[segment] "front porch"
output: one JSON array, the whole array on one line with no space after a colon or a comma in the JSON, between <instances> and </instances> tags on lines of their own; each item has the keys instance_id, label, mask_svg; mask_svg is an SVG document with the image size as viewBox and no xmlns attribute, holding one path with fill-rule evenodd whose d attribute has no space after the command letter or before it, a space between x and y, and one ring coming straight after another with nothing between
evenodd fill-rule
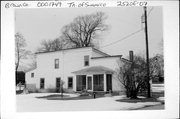
<instances>
[{"instance_id":1,"label":"front porch","mask_svg":"<svg viewBox=\"0 0 180 119\"><path fill-rule=\"evenodd\" d=\"M105 92L112 91L112 78L113 70L110 69L102 66L93 66L95 67L90 67L85 69L74 72L72 72L76 74L76 91L81 91L85 90L92 91L100 91Z\"/></svg>"}]
</instances>

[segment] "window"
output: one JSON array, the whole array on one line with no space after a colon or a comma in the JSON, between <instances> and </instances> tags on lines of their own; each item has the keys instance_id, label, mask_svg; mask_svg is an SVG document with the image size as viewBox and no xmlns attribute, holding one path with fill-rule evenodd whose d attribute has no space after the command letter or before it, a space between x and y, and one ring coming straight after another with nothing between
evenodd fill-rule
<instances>
[{"instance_id":1,"label":"window","mask_svg":"<svg viewBox=\"0 0 180 119\"><path fill-rule=\"evenodd\" d=\"M81 91L85 89L86 89L86 75L76 75L76 83L77 91Z\"/></svg>"},{"instance_id":2,"label":"window","mask_svg":"<svg viewBox=\"0 0 180 119\"><path fill-rule=\"evenodd\" d=\"M55 59L55 69L58 69L59 67L59 59Z\"/></svg>"},{"instance_id":3,"label":"window","mask_svg":"<svg viewBox=\"0 0 180 119\"><path fill-rule=\"evenodd\" d=\"M68 77L68 88L73 88L73 78L72 77Z\"/></svg>"},{"instance_id":4,"label":"window","mask_svg":"<svg viewBox=\"0 0 180 119\"><path fill-rule=\"evenodd\" d=\"M93 85L94 83L93 87L94 85L94 91L104 91L104 75L102 74L96 74L98 75L93 75Z\"/></svg>"},{"instance_id":5,"label":"window","mask_svg":"<svg viewBox=\"0 0 180 119\"><path fill-rule=\"evenodd\" d=\"M60 86L61 78L59 77L57 78L56 79L56 91L59 92L60 92Z\"/></svg>"},{"instance_id":6,"label":"window","mask_svg":"<svg viewBox=\"0 0 180 119\"><path fill-rule=\"evenodd\" d=\"M89 56L87 55L88 56L84 56L84 66L89 66Z\"/></svg>"},{"instance_id":7,"label":"window","mask_svg":"<svg viewBox=\"0 0 180 119\"><path fill-rule=\"evenodd\" d=\"M31 73L31 78L34 78L34 73Z\"/></svg>"},{"instance_id":8,"label":"window","mask_svg":"<svg viewBox=\"0 0 180 119\"><path fill-rule=\"evenodd\" d=\"M40 80L40 89L44 89L45 80L46 79L42 78Z\"/></svg>"}]
</instances>

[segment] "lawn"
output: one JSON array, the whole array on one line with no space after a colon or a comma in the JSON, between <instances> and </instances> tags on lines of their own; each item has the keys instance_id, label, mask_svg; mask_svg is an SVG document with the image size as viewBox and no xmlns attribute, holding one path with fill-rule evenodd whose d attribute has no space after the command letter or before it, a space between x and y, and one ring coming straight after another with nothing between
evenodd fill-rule
<instances>
[{"instance_id":1,"label":"lawn","mask_svg":"<svg viewBox=\"0 0 180 119\"><path fill-rule=\"evenodd\" d=\"M132 110L141 109L144 107L148 107L156 105L162 105L164 102L164 87L159 85L155 85L152 89L152 98L148 98L144 97L146 95L142 93L141 92L137 99L129 99L124 95L117 95L107 96L107 97L102 94L96 94L96 98L94 100L94 96L92 94L90 95L81 95L77 93L72 94L66 93L64 93L63 98L60 93L40 93L20 94L16 95L17 109L18 112L40 112L69 111L109 111L128 110ZM156 87L161 87L159 88Z\"/></svg>"},{"instance_id":2,"label":"lawn","mask_svg":"<svg viewBox=\"0 0 180 119\"><path fill-rule=\"evenodd\" d=\"M161 103L157 102L136 102L138 103L120 102L116 100L127 98L125 97L127 96L121 96L103 97L99 97L95 99L90 96L80 96L76 94L64 94L64 99L61 99L60 95L56 93L33 93L31 94L24 94L16 95L17 99L17 111L20 112L34 112L61 111L101 111L105 110L108 111L127 110L132 109L141 108L148 105L157 105ZM49 99L52 98L51 100Z\"/></svg>"}]
</instances>

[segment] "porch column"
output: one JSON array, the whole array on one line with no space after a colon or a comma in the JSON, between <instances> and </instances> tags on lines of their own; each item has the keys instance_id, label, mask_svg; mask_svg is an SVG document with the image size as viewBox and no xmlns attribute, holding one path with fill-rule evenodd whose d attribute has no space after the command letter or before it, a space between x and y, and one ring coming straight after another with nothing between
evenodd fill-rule
<instances>
[{"instance_id":1,"label":"porch column","mask_svg":"<svg viewBox=\"0 0 180 119\"><path fill-rule=\"evenodd\" d=\"M73 77L73 89L76 93L77 89L77 76Z\"/></svg>"},{"instance_id":2,"label":"porch column","mask_svg":"<svg viewBox=\"0 0 180 119\"><path fill-rule=\"evenodd\" d=\"M106 82L107 84L106 79L106 74L104 74L104 91L107 91L107 87Z\"/></svg>"},{"instance_id":3,"label":"porch column","mask_svg":"<svg viewBox=\"0 0 180 119\"><path fill-rule=\"evenodd\" d=\"M88 75L86 75L86 91L88 88Z\"/></svg>"},{"instance_id":4,"label":"porch column","mask_svg":"<svg viewBox=\"0 0 180 119\"><path fill-rule=\"evenodd\" d=\"M94 91L94 81L93 83L94 79L93 80L94 76L92 74L92 91Z\"/></svg>"}]
</instances>

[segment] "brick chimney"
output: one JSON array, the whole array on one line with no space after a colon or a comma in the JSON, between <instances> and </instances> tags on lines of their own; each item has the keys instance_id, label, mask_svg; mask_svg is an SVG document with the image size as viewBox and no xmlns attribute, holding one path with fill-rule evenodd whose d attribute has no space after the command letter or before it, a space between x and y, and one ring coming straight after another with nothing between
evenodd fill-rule
<instances>
[{"instance_id":1,"label":"brick chimney","mask_svg":"<svg viewBox=\"0 0 180 119\"><path fill-rule=\"evenodd\" d=\"M134 59L133 56L133 51L129 51L129 59L132 63Z\"/></svg>"}]
</instances>

